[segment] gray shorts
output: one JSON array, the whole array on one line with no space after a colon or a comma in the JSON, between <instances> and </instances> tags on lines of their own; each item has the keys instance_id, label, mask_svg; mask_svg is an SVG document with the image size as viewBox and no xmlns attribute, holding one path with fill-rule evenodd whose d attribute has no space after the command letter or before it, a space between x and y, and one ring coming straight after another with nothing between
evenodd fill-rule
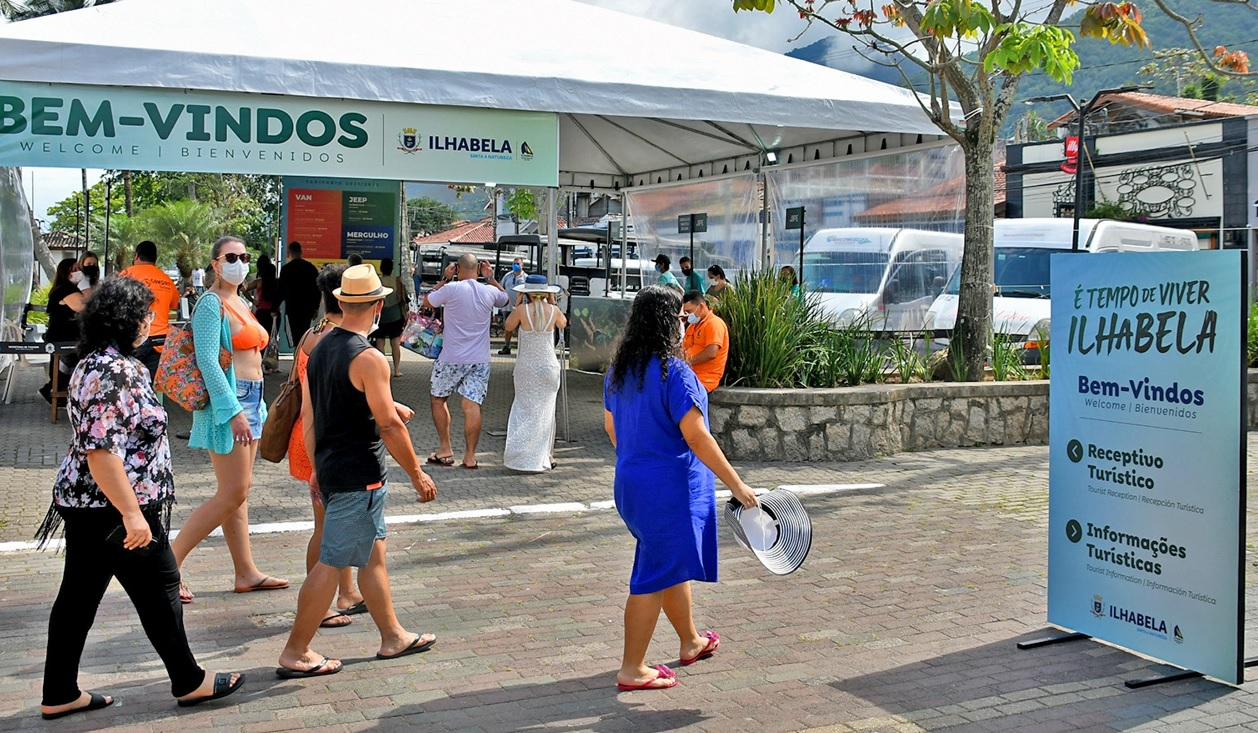
<instances>
[{"instance_id":1,"label":"gray shorts","mask_svg":"<svg viewBox=\"0 0 1258 733\"><path fill-rule=\"evenodd\" d=\"M460 395L477 404L482 404L487 394L491 366L487 363L475 364L449 364L438 359L434 364L431 375L431 395L440 398L447 398L457 390Z\"/></svg>"},{"instance_id":2,"label":"gray shorts","mask_svg":"<svg viewBox=\"0 0 1258 733\"><path fill-rule=\"evenodd\" d=\"M379 488L366 491L341 491L322 494L325 511L325 518L319 558L320 562L333 568L360 567L367 566L376 541L385 538L387 533L384 518L384 507L387 494L387 484L382 484Z\"/></svg>"}]
</instances>

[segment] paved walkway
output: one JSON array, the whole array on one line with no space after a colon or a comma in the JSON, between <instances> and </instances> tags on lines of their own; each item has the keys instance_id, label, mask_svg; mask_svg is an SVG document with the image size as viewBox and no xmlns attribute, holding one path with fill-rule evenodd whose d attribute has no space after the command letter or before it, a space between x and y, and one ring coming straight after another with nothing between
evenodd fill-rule
<instances>
[{"instance_id":1,"label":"paved walkway","mask_svg":"<svg viewBox=\"0 0 1258 733\"><path fill-rule=\"evenodd\" d=\"M803 496L816 526L813 551L803 570L789 577L773 577L722 536L722 583L694 588L698 623L723 633L718 655L678 673L682 683L670 691L617 693L612 685L620 654L621 616L633 545L613 509L394 523L390 535L391 571L399 616L416 631L434 631L441 639L430 653L387 663L372 659L379 639L368 617L358 616L351 627L320 632L317 649L348 662L341 674L312 681L279 681L272 672L295 608L296 591L233 595L227 550L214 538L192 555L185 570L198 595L186 618L194 649L207 668L244 670L250 678L245 690L216 707L179 710L123 592L113 587L101 607L83 664L83 687L117 694L122 704L81 718L46 725L36 715L48 609L59 583L60 559L52 553L10 552L0 555L0 598L7 623L0 655L0 728L164 732L172 730L274 731L310 728L334 731L834 731L1147 731L1258 730L1254 682L1237 689L1200 679L1131 692L1121 682L1162 668L1126 652L1087 640L1023 653L1013 643L1044 633L1047 457L1044 448L998 448L910 454L855 464L742 464L751 484L879 484L883 487ZM439 499L416 506L401 489L390 496L390 516L570 502L586 505L610 499L611 450L602 434L598 378L572 375L571 443L559 448L559 469L540 476L513 476L500 467L502 438L483 440L480 471L435 468ZM47 504L48 487L68 434L64 421L51 427L34 390L40 383L34 370L22 375L17 403L0 407L0 489L6 497L0 541L27 541ZM306 492L278 466L261 463L251 508L255 523L306 520ZM306 535L299 531L255 535L253 550L264 570L300 581ZM178 522L212 491L212 474L204 456L177 445ZM497 359L486 428L502 431L510 399L510 359ZM407 360L398 395L419 408L425 406L428 362ZM649 659L675 663L677 648L662 620ZM412 435L421 450L436 445L429 421L417 418ZM1257 513L1250 511L1250 537L1258 536ZM1253 637L1258 621L1251 611L1246 627ZM1251 466L1258 457L1258 441L1250 440Z\"/></svg>"}]
</instances>

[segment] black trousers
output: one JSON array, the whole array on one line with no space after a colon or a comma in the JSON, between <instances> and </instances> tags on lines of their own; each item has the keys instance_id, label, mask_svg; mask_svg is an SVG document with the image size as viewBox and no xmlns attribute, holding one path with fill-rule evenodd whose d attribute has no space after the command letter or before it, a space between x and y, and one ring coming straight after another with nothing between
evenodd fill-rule
<instances>
[{"instance_id":1,"label":"black trousers","mask_svg":"<svg viewBox=\"0 0 1258 733\"><path fill-rule=\"evenodd\" d=\"M44 705L61 705L75 701L82 694L77 682L81 657L99 605L112 578L116 577L132 601L148 638L164 663L171 682L171 694L177 697L192 693L204 682L205 672L198 664L189 647L183 623L183 612L179 597L180 573L167 538L160 526L154 527L155 540L152 551L143 555L106 541L108 534L121 524L121 515L112 508L63 510L65 546L65 564L62 582L50 616L42 699Z\"/></svg>"},{"instance_id":2,"label":"black trousers","mask_svg":"<svg viewBox=\"0 0 1258 733\"><path fill-rule=\"evenodd\" d=\"M317 310L297 310L290 307L287 310L287 317L290 339L290 343L295 347L308 329Z\"/></svg>"},{"instance_id":3,"label":"black trousers","mask_svg":"<svg viewBox=\"0 0 1258 733\"><path fill-rule=\"evenodd\" d=\"M149 372L150 379L155 377L161 354L155 347L164 347L166 336L159 336L157 337L149 337L136 348L133 356L138 360L145 365Z\"/></svg>"}]
</instances>

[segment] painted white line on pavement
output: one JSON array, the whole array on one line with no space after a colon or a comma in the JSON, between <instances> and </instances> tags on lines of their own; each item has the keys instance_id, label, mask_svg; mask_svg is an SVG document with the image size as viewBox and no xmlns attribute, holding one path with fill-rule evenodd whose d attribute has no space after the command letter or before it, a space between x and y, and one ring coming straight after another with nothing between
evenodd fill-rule
<instances>
[{"instance_id":1,"label":"painted white line on pavement","mask_svg":"<svg viewBox=\"0 0 1258 733\"><path fill-rule=\"evenodd\" d=\"M514 506L507 508L494 508L453 511L444 513L390 516L385 518L386 524L407 524L466 519L497 518L513 515L602 511L615 508L614 500L603 500L589 503L572 502ZM825 494L847 491L882 488L885 484L857 484L784 485L779 487L800 494ZM313 520L263 523L250 526L250 535L292 532L308 532L313 530ZM37 550L37 543L32 541L0 542L0 554ZM48 541L45 549L58 550L65 546L62 539ZM730 490L720 490L715 493L718 499L729 499L731 494ZM216 530L209 536L222 536L221 528ZM172 531L171 538L177 536L179 531ZM757 493L763 493L768 489L756 489Z\"/></svg>"}]
</instances>

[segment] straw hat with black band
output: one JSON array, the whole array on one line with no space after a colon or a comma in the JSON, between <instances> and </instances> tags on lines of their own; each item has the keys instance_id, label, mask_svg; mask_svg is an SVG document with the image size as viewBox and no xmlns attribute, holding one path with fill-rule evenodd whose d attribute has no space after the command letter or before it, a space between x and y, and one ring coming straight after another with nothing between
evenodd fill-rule
<instances>
[{"instance_id":1,"label":"straw hat with black band","mask_svg":"<svg viewBox=\"0 0 1258 733\"><path fill-rule=\"evenodd\" d=\"M341 287L334 290L333 294L339 301L349 303L365 303L381 300L393 292L393 288L388 288L383 286L375 269L371 264L362 264L349 267L342 273Z\"/></svg>"}]
</instances>

